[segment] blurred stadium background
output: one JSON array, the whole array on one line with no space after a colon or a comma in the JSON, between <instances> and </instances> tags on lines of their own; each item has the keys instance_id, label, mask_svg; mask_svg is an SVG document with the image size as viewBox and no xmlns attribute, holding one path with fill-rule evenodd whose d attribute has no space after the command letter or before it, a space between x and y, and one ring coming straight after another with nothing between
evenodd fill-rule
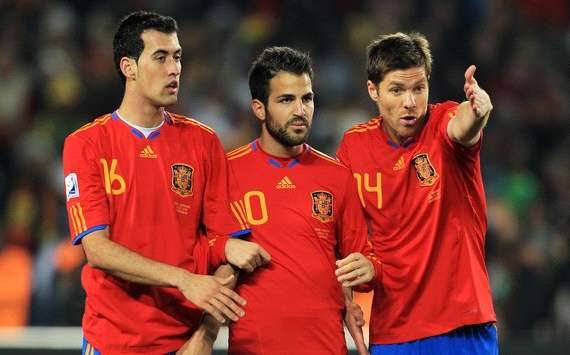
<instances>
[{"instance_id":1,"label":"blurred stadium background","mask_svg":"<svg viewBox=\"0 0 570 355\"><path fill-rule=\"evenodd\" d=\"M178 106L170 110L194 117L216 129L228 150L256 138L257 126L249 110L247 71L254 56L266 45L287 45L310 51L315 67L316 114L310 144L332 155L345 129L376 114L365 90L365 45L380 33L416 30L428 35L435 59L431 82L431 103L445 99L462 100L463 73L469 64L477 64L477 80L491 95L495 108L484 138L483 167L488 203L487 263L497 312L503 354L568 354L570 335L570 3L566 0L397 0L295 0L192 1L108 0L87 1L0 0L0 290L0 326L24 326L26 330L0 331L0 354L51 354L78 353L64 347L70 339L80 345L80 325L84 296L80 282L80 269L85 260L81 249L71 247L66 222L61 163L62 142L66 135L87 122L118 107L123 92L112 62L112 38L118 18L136 9L154 10L177 18L180 28L179 37L184 48L182 87ZM29 336L48 341L39 347L50 349L49 340L57 344L52 350L18 348L14 343L32 343Z\"/></svg>"}]
</instances>

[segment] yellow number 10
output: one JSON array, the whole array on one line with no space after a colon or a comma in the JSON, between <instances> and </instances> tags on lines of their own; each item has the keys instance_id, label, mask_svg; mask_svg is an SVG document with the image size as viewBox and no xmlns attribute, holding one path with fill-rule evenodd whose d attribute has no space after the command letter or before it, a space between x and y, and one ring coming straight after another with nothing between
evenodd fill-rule
<instances>
[{"instance_id":1,"label":"yellow number 10","mask_svg":"<svg viewBox=\"0 0 570 355\"><path fill-rule=\"evenodd\" d=\"M260 225L266 223L268 220L268 212L265 197L262 191L248 191L244 196L245 210L248 222L252 225ZM257 218L253 216L252 207L252 201L254 197L257 199L260 208L261 214Z\"/></svg>"},{"instance_id":2,"label":"yellow number 10","mask_svg":"<svg viewBox=\"0 0 570 355\"><path fill-rule=\"evenodd\" d=\"M357 189L360 200L363 207L366 208L366 203L363 194L363 187L366 192L370 192L374 193L375 192L377 196L377 208L380 209L382 208L382 198L381 177L381 173L377 172L376 175L376 183L373 187L370 183L370 175L367 173L362 174L358 173L353 173L354 177L357 183Z\"/></svg>"}]
</instances>

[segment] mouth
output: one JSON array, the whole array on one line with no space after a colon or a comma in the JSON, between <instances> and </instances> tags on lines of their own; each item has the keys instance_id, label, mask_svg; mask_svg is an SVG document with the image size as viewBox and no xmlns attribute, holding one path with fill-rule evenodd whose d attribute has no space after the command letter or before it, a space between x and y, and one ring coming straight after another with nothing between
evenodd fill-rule
<instances>
[{"instance_id":1,"label":"mouth","mask_svg":"<svg viewBox=\"0 0 570 355\"><path fill-rule=\"evenodd\" d=\"M288 123L288 126L293 128L295 129L299 129L303 128L308 127L308 122L304 120L298 119L297 119Z\"/></svg>"},{"instance_id":2,"label":"mouth","mask_svg":"<svg viewBox=\"0 0 570 355\"><path fill-rule=\"evenodd\" d=\"M178 82L174 80L170 82L166 87L169 93L174 94L172 93L177 93L179 85Z\"/></svg>"},{"instance_id":3,"label":"mouth","mask_svg":"<svg viewBox=\"0 0 570 355\"><path fill-rule=\"evenodd\" d=\"M399 118L400 124L402 124L404 126L412 126L416 124L418 120L418 118L414 116L409 116L403 116Z\"/></svg>"}]
</instances>

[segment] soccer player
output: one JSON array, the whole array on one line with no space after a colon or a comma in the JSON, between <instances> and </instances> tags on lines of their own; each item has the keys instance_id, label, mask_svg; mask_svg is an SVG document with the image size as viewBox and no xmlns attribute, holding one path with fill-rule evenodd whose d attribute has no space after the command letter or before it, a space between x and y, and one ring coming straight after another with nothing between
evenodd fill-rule
<instances>
[{"instance_id":1,"label":"soccer player","mask_svg":"<svg viewBox=\"0 0 570 355\"><path fill-rule=\"evenodd\" d=\"M242 316L245 300L227 287L233 279L207 276L209 270L226 261L250 271L269 260L268 254L255 243L227 238L248 233L245 226L240 226L231 214L227 192L228 183L226 158L218 138L213 130L194 120L165 111L164 107L175 103L178 95L182 52L177 36L177 25L174 19L157 14L139 11L129 15L121 21L113 42L115 61L124 86L124 97L118 110L100 117L69 135L65 142L63 160L69 224L73 243L82 245L88 260L81 277L86 293L85 313L83 318L84 354L163 354L177 351L197 327L204 310L222 322L225 317L235 320Z\"/></svg>"},{"instance_id":2,"label":"soccer player","mask_svg":"<svg viewBox=\"0 0 570 355\"><path fill-rule=\"evenodd\" d=\"M264 50L253 63L249 75L249 84L252 97L251 107L261 126L261 136L253 142L228 153L229 165L237 184L231 208L244 227L249 224L252 230L251 239L270 253L272 258L269 265L248 274L241 274L236 291L248 300L246 316L230 326L229 354L347 354L342 320L345 303L350 303L351 295L343 297L342 286L350 287L371 281L380 268L380 263L370 252L367 237L367 228L350 171L335 160L306 144L314 112L313 73L308 55L287 47L271 47ZM335 273L335 262L345 270L348 276L338 282Z\"/></svg>"},{"instance_id":3,"label":"soccer player","mask_svg":"<svg viewBox=\"0 0 570 355\"><path fill-rule=\"evenodd\" d=\"M368 46L368 92L381 114L367 123L358 125L346 132L338 150L338 158L353 171L360 200L371 228L371 239L375 253L384 264L374 291L370 329L370 354L498 354L494 312L484 257L486 223L486 207L480 164L482 133L493 107L489 96L474 79L475 65L466 69L464 89L467 100L459 104L451 101L428 105L429 83L432 61L428 42L423 35L416 33L382 35Z\"/></svg>"}]
</instances>

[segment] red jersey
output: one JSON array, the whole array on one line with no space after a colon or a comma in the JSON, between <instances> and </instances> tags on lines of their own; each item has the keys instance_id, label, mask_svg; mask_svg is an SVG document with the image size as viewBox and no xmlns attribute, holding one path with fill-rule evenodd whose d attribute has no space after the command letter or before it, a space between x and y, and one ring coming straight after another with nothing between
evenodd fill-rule
<instances>
[{"instance_id":1,"label":"red jersey","mask_svg":"<svg viewBox=\"0 0 570 355\"><path fill-rule=\"evenodd\" d=\"M340 160L352 170L357 184L358 193L371 229L371 240L375 253L383 263L382 273L374 293L370 326L370 343L375 344L400 343L445 333L463 325L496 321L484 258L484 247L486 227L486 205L480 167L480 142L468 149L450 140L447 133L448 121L456 115L457 103L447 102L429 106L425 125L416 140L403 147L390 141L383 129L381 116L354 127L346 132L337 153Z\"/></svg>"},{"instance_id":2,"label":"red jersey","mask_svg":"<svg viewBox=\"0 0 570 355\"><path fill-rule=\"evenodd\" d=\"M229 354L346 354L346 348L343 327L344 300L340 284L335 277L335 261L353 252L361 252L366 255L371 250L367 240L367 228L349 170L337 161L305 145L304 152L295 158L284 159L271 156L261 150L260 145L257 141L228 153L229 164L239 188L232 193L231 207L244 223L249 223L252 231L251 239L268 251L272 258L268 266L257 269L251 274L242 273L236 291L249 302L245 308L245 316L230 326Z\"/></svg>"},{"instance_id":3,"label":"red jersey","mask_svg":"<svg viewBox=\"0 0 570 355\"><path fill-rule=\"evenodd\" d=\"M143 134L119 119L116 112L102 116L66 137L63 158L69 224L73 243L78 244L86 234L109 227L111 240L147 258L186 269L193 273L208 274L208 267L225 261L224 248L228 234L241 228L229 210L227 164L223 149L214 131L204 125L185 117L165 112L165 124L145 138ZM86 291L86 302L82 328L86 339L103 354L164 353L176 350L188 339L200 320L202 313L175 288L156 287L132 283L85 265L82 274L82 284Z\"/></svg>"}]
</instances>

